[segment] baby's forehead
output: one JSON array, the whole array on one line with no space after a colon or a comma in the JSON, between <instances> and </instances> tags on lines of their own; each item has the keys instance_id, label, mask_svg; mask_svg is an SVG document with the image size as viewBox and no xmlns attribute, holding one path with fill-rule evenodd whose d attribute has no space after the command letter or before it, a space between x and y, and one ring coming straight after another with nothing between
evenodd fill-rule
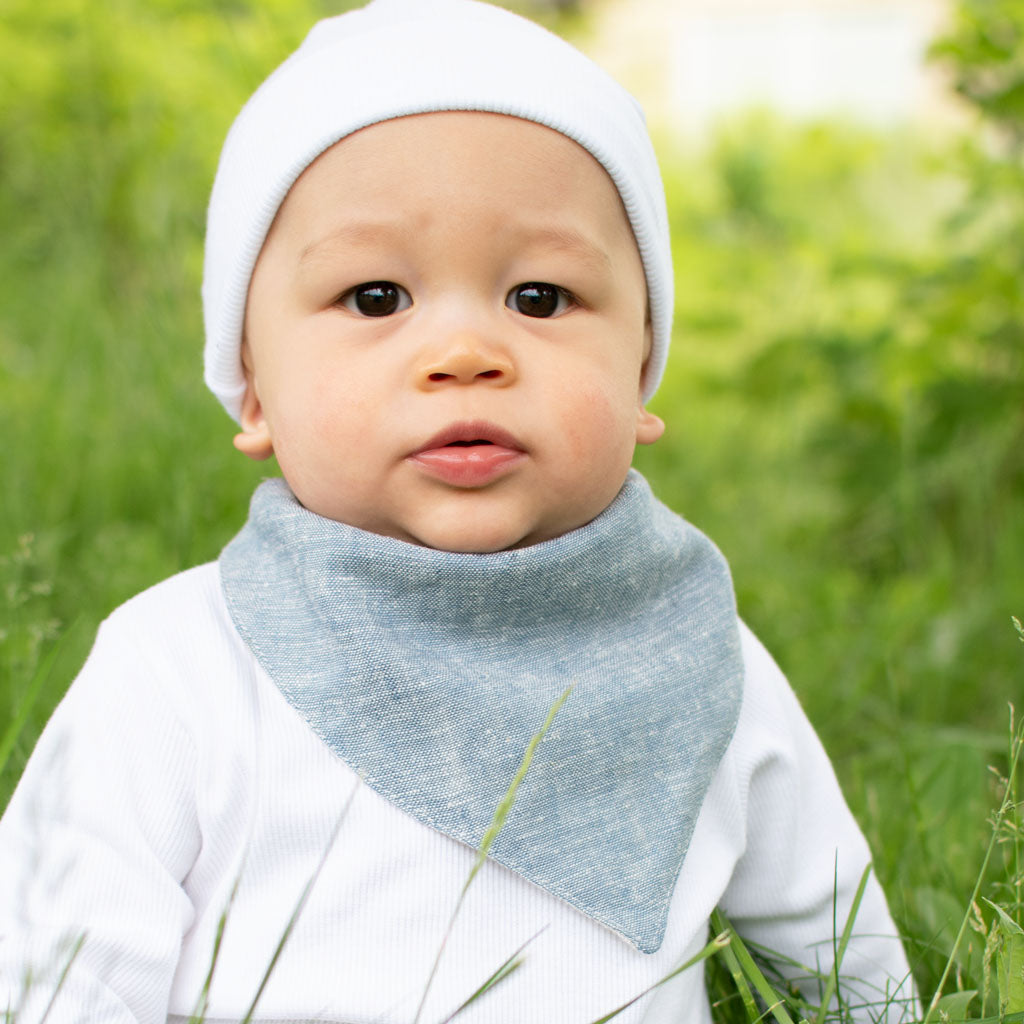
<instances>
[{"instance_id":1,"label":"baby's forehead","mask_svg":"<svg viewBox=\"0 0 1024 1024\"><path fill-rule=\"evenodd\" d=\"M477 110L440 110L393 117L367 125L332 143L306 166L287 192L288 197L307 183L333 178L381 180L385 175L391 183L410 190L441 189L452 170L460 170L471 160L474 172L485 181L519 175L547 183L548 190L568 195L581 181L594 180L621 206L621 194L604 166L580 143L548 126L516 115ZM496 189L491 197L495 206L508 206L508 194Z\"/></svg>"},{"instance_id":2,"label":"baby's forehead","mask_svg":"<svg viewBox=\"0 0 1024 1024\"><path fill-rule=\"evenodd\" d=\"M459 228L498 232L508 249L559 254L582 265L609 263L608 251L625 245L633 252L637 244L618 190L605 169L578 143L543 125L514 116L485 112L443 111L390 119L367 127L333 144L310 165L293 185L281 207L271 236L288 232L306 259L353 247L383 249L387 243L414 240L418 232L459 238Z\"/></svg>"}]
</instances>

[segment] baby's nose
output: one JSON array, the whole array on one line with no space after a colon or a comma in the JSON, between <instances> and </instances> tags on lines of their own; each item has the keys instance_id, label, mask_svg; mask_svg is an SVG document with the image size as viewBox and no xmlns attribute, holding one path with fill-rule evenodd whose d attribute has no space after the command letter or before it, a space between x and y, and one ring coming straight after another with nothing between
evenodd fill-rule
<instances>
[{"instance_id":1,"label":"baby's nose","mask_svg":"<svg viewBox=\"0 0 1024 1024\"><path fill-rule=\"evenodd\" d=\"M420 387L430 389L451 384L489 383L498 386L507 386L515 380L515 370L512 360L497 347L477 341L464 340L447 346L443 352L428 356L423 360L418 372Z\"/></svg>"}]
</instances>

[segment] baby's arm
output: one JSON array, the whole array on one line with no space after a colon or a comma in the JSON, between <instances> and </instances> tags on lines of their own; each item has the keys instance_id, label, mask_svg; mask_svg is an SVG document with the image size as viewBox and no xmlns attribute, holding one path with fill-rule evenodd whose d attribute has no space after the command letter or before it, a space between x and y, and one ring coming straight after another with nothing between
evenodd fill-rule
<instances>
[{"instance_id":1,"label":"baby's arm","mask_svg":"<svg viewBox=\"0 0 1024 1024\"><path fill-rule=\"evenodd\" d=\"M0 1009L21 1007L17 1024L35 1024L43 1013L64 965L77 942L82 943L47 1021L52 1022L163 1022L183 936L192 921L192 905L180 885L200 848L194 796L195 758L189 733L169 703L167 691L144 667L146 659L135 655L133 638L115 624L102 627L90 658L45 730L0 826ZM24 994L25 970L31 966L34 980Z\"/></svg>"},{"instance_id":2,"label":"baby's arm","mask_svg":"<svg viewBox=\"0 0 1024 1024\"><path fill-rule=\"evenodd\" d=\"M737 757L751 756L752 760L739 775L750 779L746 797L747 843L721 902L722 908L744 938L826 972L833 962L833 936L841 935L864 868L870 861L869 849L842 796L829 759L781 672L755 637L743 627L743 646L747 672L745 706L733 745ZM898 993L900 1004L889 1011L888 1021L911 1020L910 1010L901 1016L903 1003L913 996L906 959L880 887L872 874L856 917L852 940L842 963L842 997L848 1000L858 1020L882 1019L885 1001ZM818 994L813 982L804 982L805 994L814 999ZM784 967L785 974L797 980L802 972Z\"/></svg>"}]
</instances>

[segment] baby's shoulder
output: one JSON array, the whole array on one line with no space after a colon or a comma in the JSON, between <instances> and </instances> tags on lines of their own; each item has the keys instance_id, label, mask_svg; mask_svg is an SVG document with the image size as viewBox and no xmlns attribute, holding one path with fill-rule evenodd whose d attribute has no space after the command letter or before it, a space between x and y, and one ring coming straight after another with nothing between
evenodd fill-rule
<instances>
[{"instance_id":1,"label":"baby's shoulder","mask_svg":"<svg viewBox=\"0 0 1024 1024\"><path fill-rule=\"evenodd\" d=\"M156 623L174 615L188 615L205 612L218 603L222 603L218 562L210 562L184 570L153 585L133 596L118 607L108 616L107 623L137 626L147 623Z\"/></svg>"},{"instance_id":2,"label":"baby's shoulder","mask_svg":"<svg viewBox=\"0 0 1024 1024\"><path fill-rule=\"evenodd\" d=\"M183 571L137 594L113 611L100 625L93 648L76 684L79 688L93 681L104 688L130 691L138 701L147 693L193 709L207 704L219 694L233 700L250 687L254 661L234 627L222 593L218 563L212 562Z\"/></svg>"},{"instance_id":3,"label":"baby's shoulder","mask_svg":"<svg viewBox=\"0 0 1024 1024\"><path fill-rule=\"evenodd\" d=\"M796 695L778 664L752 630L740 621L740 642L744 668L744 688L740 716L730 749L735 753L741 750L751 762L794 757L808 743L820 745Z\"/></svg>"},{"instance_id":4,"label":"baby's shoulder","mask_svg":"<svg viewBox=\"0 0 1024 1024\"><path fill-rule=\"evenodd\" d=\"M99 637L109 642L114 639L121 643L157 652L168 647L175 650L190 648L231 637L234 631L222 592L218 562L210 562L183 571L156 584L137 594L115 609L100 625Z\"/></svg>"},{"instance_id":5,"label":"baby's shoulder","mask_svg":"<svg viewBox=\"0 0 1024 1024\"><path fill-rule=\"evenodd\" d=\"M744 703L754 706L761 712L769 712L793 694L784 674L768 650L748 625L740 619L739 626L741 655L744 667Z\"/></svg>"}]
</instances>

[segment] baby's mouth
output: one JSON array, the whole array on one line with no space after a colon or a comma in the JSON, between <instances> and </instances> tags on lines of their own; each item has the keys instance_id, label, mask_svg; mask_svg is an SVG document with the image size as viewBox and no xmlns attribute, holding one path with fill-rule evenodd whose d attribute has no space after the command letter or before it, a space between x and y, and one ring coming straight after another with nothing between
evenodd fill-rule
<instances>
[{"instance_id":1,"label":"baby's mouth","mask_svg":"<svg viewBox=\"0 0 1024 1024\"><path fill-rule=\"evenodd\" d=\"M525 449L516 438L507 431L497 425L482 421L456 422L438 432L412 454L416 456L426 452L448 449L499 448L522 454Z\"/></svg>"},{"instance_id":2,"label":"baby's mouth","mask_svg":"<svg viewBox=\"0 0 1024 1024\"><path fill-rule=\"evenodd\" d=\"M492 424L480 422L455 423L439 432L410 455L410 460L430 475L456 487L469 488L482 487L496 479L522 460L526 454L522 445L508 432Z\"/></svg>"}]
</instances>

